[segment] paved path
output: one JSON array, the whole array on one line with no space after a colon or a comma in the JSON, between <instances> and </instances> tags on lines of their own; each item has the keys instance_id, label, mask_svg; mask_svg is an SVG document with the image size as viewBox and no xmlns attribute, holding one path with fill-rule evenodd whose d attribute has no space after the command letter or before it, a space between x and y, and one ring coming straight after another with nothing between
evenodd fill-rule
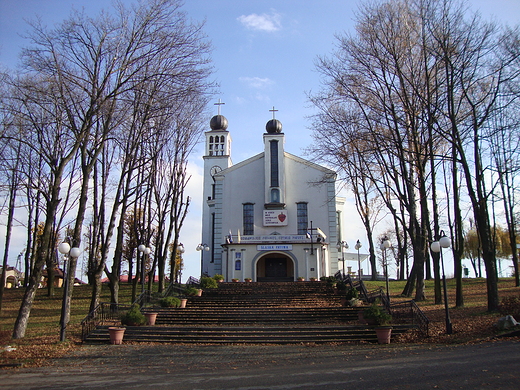
<instances>
[{"instance_id":1,"label":"paved path","mask_svg":"<svg viewBox=\"0 0 520 390\"><path fill-rule=\"evenodd\" d=\"M228 389L244 390L333 389L520 389L520 340L503 340L481 344L462 346L401 345L291 345L279 346L265 345L255 346L245 345L225 346L203 345L157 345L85 346L71 355L58 360L50 367L18 369L0 371L0 388L41 389L173 389L177 390Z\"/></svg>"}]
</instances>

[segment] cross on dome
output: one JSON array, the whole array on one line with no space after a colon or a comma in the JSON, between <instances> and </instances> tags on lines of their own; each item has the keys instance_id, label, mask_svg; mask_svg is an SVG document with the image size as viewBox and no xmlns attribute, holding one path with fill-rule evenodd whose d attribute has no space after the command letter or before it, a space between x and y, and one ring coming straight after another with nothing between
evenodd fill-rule
<instances>
[{"instance_id":1,"label":"cross on dome","mask_svg":"<svg viewBox=\"0 0 520 390\"><path fill-rule=\"evenodd\" d=\"M217 103L215 103L213 104L218 106L218 115L221 115L221 105L225 105L225 103L221 101L220 97Z\"/></svg>"},{"instance_id":2,"label":"cross on dome","mask_svg":"<svg viewBox=\"0 0 520 390\"><path fill-rule=\"evenodd\" d=\"M275 112L279 111L273 106L274 107L270 110L269 111L273 113L273 119L275 119Z\"/></svg>"}]
</instances>

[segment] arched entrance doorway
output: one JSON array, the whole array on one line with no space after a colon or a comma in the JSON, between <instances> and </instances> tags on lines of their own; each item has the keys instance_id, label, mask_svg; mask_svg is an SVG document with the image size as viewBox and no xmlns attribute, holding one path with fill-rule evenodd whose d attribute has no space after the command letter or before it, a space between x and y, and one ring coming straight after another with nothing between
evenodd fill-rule
<instances>
[{"instance_id":1,"label":"arched entrance doorway","mask_svg":"<svg viewBox=\"0 0 520 390\"><path fill-rule=\"evenodd\" d=\"M257 281L262 282L292 281L294 281L294 262L290 257L282 253L268 253L257 261L256 269Z\"/></svg>"}]
</instances>

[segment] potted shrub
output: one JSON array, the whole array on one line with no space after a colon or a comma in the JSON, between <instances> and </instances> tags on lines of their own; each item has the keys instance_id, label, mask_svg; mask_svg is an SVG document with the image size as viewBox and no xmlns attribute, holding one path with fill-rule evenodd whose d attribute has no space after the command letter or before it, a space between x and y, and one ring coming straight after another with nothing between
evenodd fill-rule
<instances>
[{"instance_id":1,"label":"potted shrub","mask_svg":"<svg viewBox=\"0 0 520 390\"><path fill-rule=\"evenodd\" d=\"M232 282L237 283L239 282L239 279L237 278L232 278Z\"/></svg>"},{"instance_id":2,"label":"potted shrub","mask_svg":"<svg viewBox=\"0 0 520 390\"><path fill-rule=\"evenodd\" d=\"M213 277L213 279L217 281L219 283L224 281L224 276L220 274L215 274Z\"/></svg>"},{"instance_id":3,"label":"potted shrub","mask_svg":"<svg viewBox=\"0 0 520 390\"><path fill-rule=\"evenodd\" d=\"M159 303L161 307L173 307L175 308L180 306L181 305L181 301L179 298L171 296L167 296L169 297L165 297L160 300Z\"/></svg>"},{"instance_id":4,"label":"potted shrub","mask_svg":"<svg viewBox=\"0 0 520 390\"><path fill-rule=\"evenodd\" d=\"M247 281L248 283L252 282L252 278L246 278L244 279L246 283Z\"/></svg>"},{"instance_id":5,"label":"potted shrub","mask_svg":"<svg viewBox=\"0 0 520 390\"><path fill-rule=\"evenodd\" d=\"M336 287L335 293L339 295L343 295L346 293L347 287L346 283L342 281L338 281L336 284L335 289Z\"/></svg>"},{"instance_id":6,"label":"potted shrub","mask_svg":"<svg viewBox=\"0 0 520 390\"><path fill-rule=\"evenodd\" d=\"M315 277L310 277L310 281L316 281L319 280Z\"/></svg>"},{"instance_id":7,"label":"potted shrub","mask_svg":"<svg viewBox=\"0 0 520 390\"><path fill-rule=\"evenodd\" d=\"M328 287L335 288L337 283L337 279L335 277L331 276L327 277L321 277L320 280L325 281Z\"/></svg>"},{"instance_id":8,"label":"potted shrub","mask_svg":"<svg viewBox=\"0 0 520 390\"><path fill-rule=\"evenodd\" d=\"M358 293L357 289L352 288L348 288L345 295L345 302L346 306L353 307L357 307L361 305L361 301L358 297Z\"/></svg>"},{"instance_id":9,"label":"potted shrub","mask_svg":"<svg viewBox=\"0 0 520 390\"><path fill-rule=\"evenodd\" d=\"M218 285L217 281L213 278L205 276L200 279L200 286L202 289L213 288L217 288L218 286Z\"/></svg>"},{"instance_id":10,"label":"potted shrub","mask_svg":"<svg viewBox=\"0 0 520 390\"><path fill-rule=\"evenodd\" d=\"M378 305L374 302L370 307L366 308L363 312L364 317L369 324L376 325L375 330L378 338L378 342L382 344L386 344L390 343L391 333L392 327L387 325L392 321L392 316L385 311Z\"/></svg>"},{"instance_id":11,"label":"potted shrub","mask_svg":"<svg viewBox=\"0 0 520 390\"><path fill-rule=\"evenodd\" d=\"M305 278L300 276L300 277L297 278L297 281L305 281Z\"/></svg>"},{"instance_id":12,"label":"potted shrub","mask_svg":"<svg viewBox=\"0 0 520 390\"><path fill-rule=\"evenodd\" d=\"M138 326L143 325L146 323L146 319L142 312L141 313L140 308L138 304L133 304L130 310L125 313L121 318L121 321L122 325L133 326Z\"/></svg>"},{"instance_id":13,"label":"potted shrub","mask_svg":"<svg viewBox=\"0 0 520 390\"><path fill-rule=\"evenodd\" d=\"M187 286L184 291L187 296L201 296L202 292L202 290L200 289L198 289L192 286Z\"/></svg>"}]
</instances>

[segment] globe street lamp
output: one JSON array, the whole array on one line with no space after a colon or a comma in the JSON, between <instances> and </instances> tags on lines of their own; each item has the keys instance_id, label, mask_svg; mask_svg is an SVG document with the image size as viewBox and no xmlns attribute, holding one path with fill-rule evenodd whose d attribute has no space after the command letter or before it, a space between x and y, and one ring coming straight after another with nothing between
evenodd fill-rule
<instances>
[{"instance_id":1,"label":"globe street lamp","mask_svg":"<svg viewBox=\"0 0 520 390\"><path fill-rule=\"evenodd\" d=\"M343 275L345 275L345 265L344 250L349 248L349 246L347 242L345 241L342 241L338 242L337 246L336 246L338 250L341 250L341 260L343 263Z\"/></svg>"},{"instance_id":2,"label":"globe street lamp","mask_svg":"<svg viewBox=\"0 0 520 390\"><path fill-rule=\"evenodd\" d=\"M441 230L438 241L432 242L431 247L432 252L440 253L442 272L443 287L444 297L445 311L446 333L451 335L453 331L450 317L448 301L446 280L444 266L442 248L448 248L451 246L451 242L450 238L446 236L443 230Z\"/></svg>"},{"instance_id":3,"label":"globe street lamp","mask_svg":"<svg viewBox=\"0 0 520 390\"><path fill-rule=\"evenodd\" d=\"M210 247L206 244L199 244L198 246L197 244L196 250L199 251L206 251L206 252L210 250Z\"/></svg>"},{"instance_id":4,"label":"globe street lamp","mask_svg":"<svg viewBox=\"0 0 520 390\"><path fill-rule=\"evenodd\" d=\"M60 341L65 341L66 337L66 329L69 318L70 308L70 303L68 299L69 288L70 268L70 261L66 262L70 256L71 259L80 257L81 251L80 249L76 247L71 248L69 243L63 242L58 247L59 252L64 255L63 280L64 285L64 289L60 322ZM49 283L53 282L49 280Z\"/></svg>"},{"instance_id":5,"label":"globe street lamp","mask_svg":"<svg viewBox=\"0 0 520 390\"><path fill-rule=\"evenodd\" d=\"M360 255L359 251L362 246L362 245L358 239L356 243L355 248L357 250L358 266L358 275L360 281L361 279L361 272L360 259Z\"/></svg>"},{"instance_id":6,"label":"globe street lamp","mask_svg":"<svg viewBox=\"0 0 520 390\"><path fill-rule=\"evenodd\" d=\"M382 241L380 247L382 251L383 257L383 262L385 269L386 290L387 300L388 304L390 303L389 292L389 285L388 268L388 264L386 254L386 249L387 249L391 247L391 243L386 236L385 236Z\"/></svg>"},{"instance_id":7,"label":"globe street lamp","mask_svg":"<svg viewBox=\"0 0 520 390\"><path fill-rule=\"evenodd\" d=\"M138 246L138 250L142 253L141 268L141 277L142 289L142 293L144 293L145 287L144 288L145 280L144 282L145 276L145 261L147 257L151 252L151 248L145 246L145 245L142 244Z\"/></svg>"}]
</instances>

